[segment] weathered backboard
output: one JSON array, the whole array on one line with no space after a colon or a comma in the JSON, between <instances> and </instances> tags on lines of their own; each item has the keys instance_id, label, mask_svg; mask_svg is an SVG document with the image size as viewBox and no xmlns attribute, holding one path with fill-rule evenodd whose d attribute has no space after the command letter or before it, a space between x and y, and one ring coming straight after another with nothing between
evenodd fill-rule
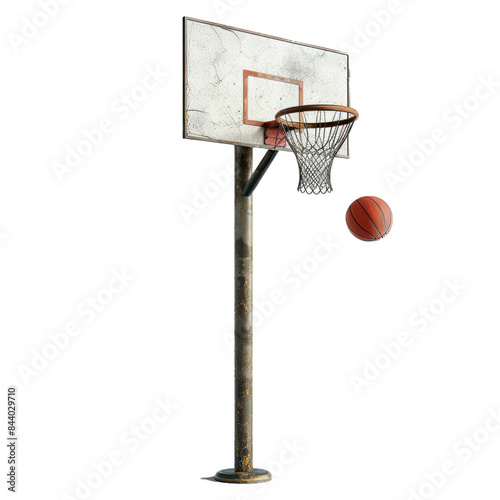
<instances>
[{"instance_id":1,"label":"weathered backboard","mask_svg":"<svg viewBox=\"0 0 500 500\"><path fill-rule=\"evenodd\" d=\"M185 138L261 148L273 148L264 143L263 123L274 120L275 114L283 108L305 104L333 104L349 106L349 78L348 55L341 52L190 18L184 18L184 134ZM348 141L346 141L337 156L348 157Z\"/></svg>"}]
</instances>

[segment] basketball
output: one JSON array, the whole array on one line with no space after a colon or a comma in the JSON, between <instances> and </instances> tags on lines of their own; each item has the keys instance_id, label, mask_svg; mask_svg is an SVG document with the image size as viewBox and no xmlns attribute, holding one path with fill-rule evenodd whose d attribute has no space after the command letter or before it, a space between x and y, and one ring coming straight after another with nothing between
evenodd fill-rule
<instances>
[{"instance_id":1,"label":"basketball","mask_svg":"<svg viewBox=\"0 0 500 500\"><path fill-rule=\"evenodd\" d=\"M389 206L382 199L372 196L365 196L354 201L349 207L346 214L346 219L347 225L351 233L357 238L364 241L376 241L385 237L392 228L393 218L392 212Z\"/></svg>"}]
</instances>

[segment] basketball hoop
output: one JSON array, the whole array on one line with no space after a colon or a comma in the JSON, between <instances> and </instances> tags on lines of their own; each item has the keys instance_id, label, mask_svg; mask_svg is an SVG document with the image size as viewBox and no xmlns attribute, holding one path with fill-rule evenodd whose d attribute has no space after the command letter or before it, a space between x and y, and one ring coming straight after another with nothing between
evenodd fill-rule
<instances>
[{"instance_id":1,"label":"basketball hoop","mask_svg":"<svg viewBox=\"0 0 500 500\"><path fill-rule=\"evenodd\" d=\"M354 123L359 116L357 111L351 107L332 105L305 105L283 109L278 112L275 118L284 134L288 145L294 152L298 162L300 176L298 191L310 194L328 193L332 191L332 187L330 177L333 160L346 140Z\"/></svg>"}]
</instances>

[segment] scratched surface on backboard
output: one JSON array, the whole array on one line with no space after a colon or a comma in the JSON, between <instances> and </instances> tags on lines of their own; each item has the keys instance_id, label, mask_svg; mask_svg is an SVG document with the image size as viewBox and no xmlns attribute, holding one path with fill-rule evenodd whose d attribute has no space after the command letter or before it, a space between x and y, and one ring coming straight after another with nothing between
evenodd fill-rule
<instances>
[{"instance_id":1,"label":"scratched surface on backboard","mask_svg":"<svg viewBox=\"0 0 500 500\"><path fill-rule=\"evenodd\" d=\"M304 104L328 104L349 105L349 81L348 56L340 52L299 43L197 20L184 18L184 105L183 114L185 138L265 148L262 123L273 120L277 111L284 108ZM338 156L348 157L347 140Z\"/></svg>"}]
</instances>

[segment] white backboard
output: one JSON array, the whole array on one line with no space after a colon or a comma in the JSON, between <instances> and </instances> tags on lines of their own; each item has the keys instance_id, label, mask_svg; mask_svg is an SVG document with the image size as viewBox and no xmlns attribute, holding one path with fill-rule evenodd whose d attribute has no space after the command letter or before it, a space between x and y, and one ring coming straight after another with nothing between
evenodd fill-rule
<instances>
[{"instance_id":1,"label":"white backboard","mask_svg":"<svg viewBox=\"0 0 500 500\"><path fill-rule=\"evenodd\" d=\"M264 143L263 123L274 120L275 114L281 109L302 104L333 104L349 106L349 78L348 55L341 52L189 18L184 18L184 138L263 148L273 148ZM348 142L346 140L338 156L348 157Z\"/></svg>"}]
</instances>

